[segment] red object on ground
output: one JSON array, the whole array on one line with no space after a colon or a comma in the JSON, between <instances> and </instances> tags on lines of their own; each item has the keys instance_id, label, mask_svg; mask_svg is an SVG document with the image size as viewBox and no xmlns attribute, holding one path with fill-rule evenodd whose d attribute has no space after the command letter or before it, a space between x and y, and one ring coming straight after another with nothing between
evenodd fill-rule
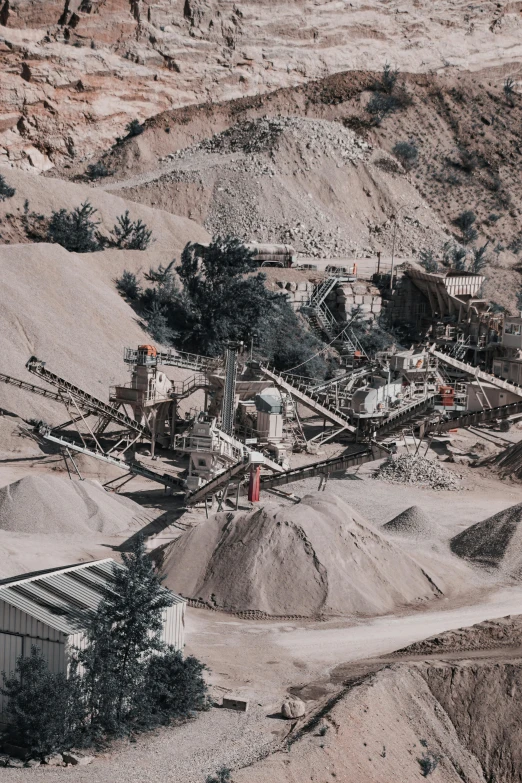
<instances>
[{"instance_id":1,"label":"red object on ground","mask_svg":"<svg viewBox=\"0 0 522 783\"><path fill-rule=\"evenodd\" d=\"M255 466L251 465L250 474L248 496L248 500L252 502L258 502L260 497L260 474L261 470L260 466Z\"/></svg>"}]
</instances>

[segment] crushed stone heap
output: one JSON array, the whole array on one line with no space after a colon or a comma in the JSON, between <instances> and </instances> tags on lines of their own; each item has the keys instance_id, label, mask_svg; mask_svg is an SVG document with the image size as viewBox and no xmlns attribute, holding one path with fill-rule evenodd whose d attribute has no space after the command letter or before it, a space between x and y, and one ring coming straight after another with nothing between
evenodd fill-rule
<instances>
[{"instance_id":1,"label":"crushed stone heap","mask_svg":"<svg viewBox=\"0 0 522 783\"><path fill-rule=\"evenodd\" d=\"M432 533L432 525L430 520L424 511L419 506L413 505L402 512L385 524L381 529L387 533L392 533L408 535L418 537L429 537Z\"/></svg>"},{"instance_id":2,"label":"crushed stone heap","mask_svg":"<svg viewBox=\"0 0 522 783\"><path fill-rule=\"evenodd\" d=\"M400 456L390 456L380 467L374 477L379 480L400 484L411 484L426 487L437 490L448 490L452 491L461 489L458 479L455 475L445 469L435 461L418 455L405 454Z\"/></svg>"},{"instance_id":3,"label":"crushed stone heap","mask_svg":"<svg viewBox=\"0 0 522 783\"><path fill-rule=\"evenodd\" d=\"M260 612L274 617L364 614L375 615L394 610L398 606L429 600L441 595L433 575L428 576L417 563L388 540L338 497L321 494L307 495L298 505L284 508L270 502L253 511L216 514L163 548L163 569L166 575L165 584L185 596L218 608L236 612Z\"/></svg>"},{"instance_id":4,"label":"crushed stone heap","mask_svg":"<svg viewBox=\"0 0 522 783\"><path fill-rule=\"evenodd\" d=\"M500 569L511 576L518 578L522 577L522 503L510 507L490 517L467 528L452 538L450 542L451 549L456 555L481 565Z\"/></svg>"},{"instance_id":5,"label":"crushed stone heap","mask_svg":"<svg viewBox=\"0 0 522 783\"><path fill-rule=\"evenodd\" d=\"M55 536L82 535L101 533L109 535L119 533L130 528L134 520L142 515L142 509L131 500L106 492L96 481L72 481L63 477L48 475L36 475L25 477L0 489L0 530L22 533L50 534Z\"/></svg>"}]
</instances>

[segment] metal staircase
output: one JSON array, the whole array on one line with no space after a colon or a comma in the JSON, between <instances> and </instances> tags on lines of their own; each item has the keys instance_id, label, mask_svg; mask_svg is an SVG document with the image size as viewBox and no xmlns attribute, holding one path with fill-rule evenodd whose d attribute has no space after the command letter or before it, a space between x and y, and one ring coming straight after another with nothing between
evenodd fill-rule
<instances>
[{"instance_id":1,"label":"metal staircase","mask_svg":"<svg viewBox=\"0 0 522 783\"><path fill-rule=\"evenodd\" d=\"M46 363L32 356L25 366L28 370L58 389L61 393L59 399L65 403L68 396L83 410L120 424L127 429L139 436L150 438L150 430L133 419L129 417L126 413L115 406L100 400L45 368Z\"/></svg>"},{"instance_id":2,"label":"metal staircase","mask_svg":"<svg viewBox=\"0 0 522 783\"><path fill-rule=\"evenodd\" d=\"M315 288L306 307L301 308L308 320L312 330L321 339L325 337L332 342L342 358L348 366L353 365L354 358L357 352L360 356L367 358L363 348L347 325L340 333L339 329L340 325L326 304L326 299L338 282L338 277L329 277Z\"/></svg>"}]
</instances>

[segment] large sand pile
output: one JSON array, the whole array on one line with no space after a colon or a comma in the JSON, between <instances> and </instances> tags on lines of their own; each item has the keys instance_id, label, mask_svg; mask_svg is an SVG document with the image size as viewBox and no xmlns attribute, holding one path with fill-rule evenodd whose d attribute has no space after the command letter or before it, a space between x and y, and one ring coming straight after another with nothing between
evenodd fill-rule
<instances>
[{"instance_id":1,"label":"large sand pile","mask_svg":"<svg viewBox=\"0 0 522 783\"><path fill-rule=\"evenodd\" d=\"M452 538L450 544L452 551L459 556L478 564L497 568L512 576L522 577L522 503L510 507L466 529Z\"/></svg>"},{"instance_id":2,"label":"large sand pile","mask_svg":"<svg viewBox=\"0 0 522 783\"><path fill-rule=\"evenodd\" d=\"M381 529L388 533L394 533L417 537L429 537L432 533L432 523L424 511L419 506L413 505L402 512L385 524Z\"/></svg>"},{"instance_id":3,"label":"large sand pile","mask_svg":"<svg viewBox=\"0 0 522 783\"><path fill-rule=\"evenodd\" d=\"M115 534L128 530L136 519L143 517L143 509L132 501L114 494L108 494L98 483L89 481L72 481L58 476L42 475L35 475L26 477L0 489L0 530L22 533L51 534L55 536L90 535L94 533Z\"/></svg>"},{"instance_id":4,"label":"large sand pile","mask_svg":"<svg viewBox=\"0 0 522 783\"><path fill-rule=\"evenodd\" d=\"M266 504L251 512L217 514L184 534L166 548L163 564L167 586L186 596L232 611L259 611L274 616L298 615L303 616L384 613L402 605L430 599L442 594L436 584L414 560L385 538L349 506L336 496L308 495L298 505L282 508L274 504Z\"/></svg>"}]
</instances>

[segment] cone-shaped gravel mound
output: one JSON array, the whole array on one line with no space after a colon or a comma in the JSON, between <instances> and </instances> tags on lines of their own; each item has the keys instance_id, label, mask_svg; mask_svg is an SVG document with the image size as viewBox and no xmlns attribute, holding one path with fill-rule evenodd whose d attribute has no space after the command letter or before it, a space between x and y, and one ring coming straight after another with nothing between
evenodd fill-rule
<instances>
[{"instance_id":1,"label":"cone-shaped gravel mound","mask_svg":"<svg viewBox=\"0 0 522 783\"><path fill-rule=\"evenodd\" d=\"M266 503L255 511L217 514L184 534L165 548L163 563L167 586L186 596L229 611L257 611L273 616L305 616L384 613L402 605L431 599L442 593L421 567L341 500L333 496L310 495L291 508Z\"/></svg>"}]
</instances>

